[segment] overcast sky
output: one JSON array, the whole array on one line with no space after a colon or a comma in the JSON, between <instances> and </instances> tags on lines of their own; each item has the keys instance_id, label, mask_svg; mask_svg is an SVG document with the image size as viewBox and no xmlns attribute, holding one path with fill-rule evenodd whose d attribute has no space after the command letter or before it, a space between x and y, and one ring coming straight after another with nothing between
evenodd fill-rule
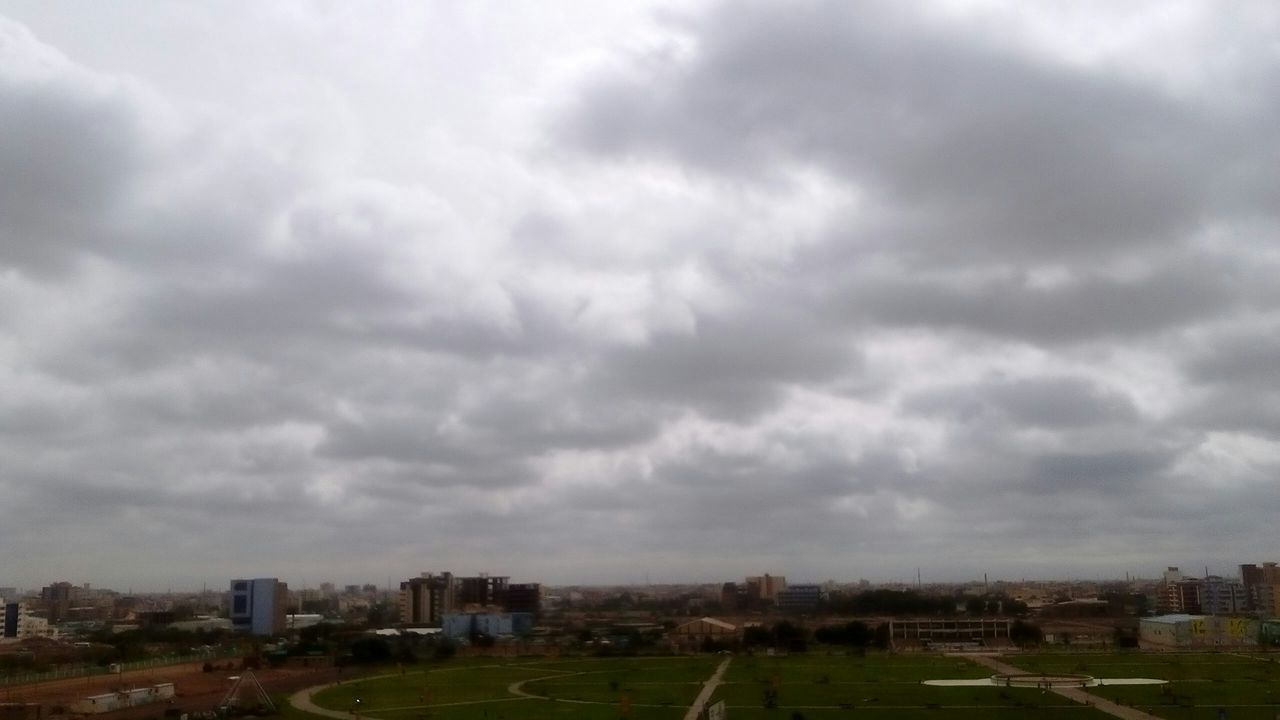
<instances>
[{"instance_id":1,"label":"overcast sky","mask_svg":"<svg viewBox=\"0 0 1280 720\"><path fill-rule=\"evenodd\" d=\"M293 583L396 581L424 570L483 571L547 583L722 581L767 571L797 580L1006 578L1154 576L1167 564L1234 575L1236 563L1280 559L1280 14L1274 2L983 2L613 3L64 2L0 0L0 585L39 586L57 580L136 589L223 587L231 576L278 576Z\"/></svg>"}]
</instances>

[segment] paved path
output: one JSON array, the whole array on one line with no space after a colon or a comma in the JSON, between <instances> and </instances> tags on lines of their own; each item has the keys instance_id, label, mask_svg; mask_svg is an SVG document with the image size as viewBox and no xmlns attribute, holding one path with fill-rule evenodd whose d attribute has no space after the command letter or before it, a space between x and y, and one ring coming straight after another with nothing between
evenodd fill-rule
<instances>
[{"instance_id":1,"label":"paved path","mask_svg":"<svg viewBox=\"0 0 1280 720\"><path fill-rule=\"evenodd\" d=\"M685 714L683 720L697 720L699 715L721 683L722 678L730 663L732 658L726 658L717 668L710 678L704 684L702 689Z\"/></svg>"},{"instance_id":2,"label":"paved path","mask_svg":"<svg viewBox=\"0 0 1280 720\"><path fill-rule=\"evenodd\" d=\"M1060 696L1080 703L1089 705L1101 711L1124 720L1161 720L1156 716L1134 708L1122 706L1104 698L1091 694L1080 688L1066 687L1055 687L1050 690ZM991 655L973 655L967 654L962 656L1003 674L1026 674L1026 671L1003 662Z\"/></svg>"},{"instance_id":3,"label":"paved path","mask_svg":"<svg viewBox=\"0 0 1280 720\"><path fill-rule=\"evenodd\" d=\"M289 697L289 703L296 709L317 715L342 720L352 720L355 716L350 713L326 709L314 704L312 697L314 693L333 686L333 684L310 687L299 691Z\"/></svg>"}]
</instances>

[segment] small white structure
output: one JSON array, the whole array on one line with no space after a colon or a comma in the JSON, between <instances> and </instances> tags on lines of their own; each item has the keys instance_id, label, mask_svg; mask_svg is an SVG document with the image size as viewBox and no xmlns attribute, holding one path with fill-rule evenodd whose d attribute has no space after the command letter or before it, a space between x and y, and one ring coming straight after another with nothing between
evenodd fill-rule
<instances>
[{"instance_id":1,"label":"small white structure","mask_svg":"<svg viewBox=\"0 0 1280 720\"><path fill-rule=\"evenodd\" d=\"M112 693L90 696L71 705L70 709L73 713L88 714L97 714L154 703L173 698L175 694L173 683L162 683L151 687L133 689Z\"/></svg>"}]
</instances>

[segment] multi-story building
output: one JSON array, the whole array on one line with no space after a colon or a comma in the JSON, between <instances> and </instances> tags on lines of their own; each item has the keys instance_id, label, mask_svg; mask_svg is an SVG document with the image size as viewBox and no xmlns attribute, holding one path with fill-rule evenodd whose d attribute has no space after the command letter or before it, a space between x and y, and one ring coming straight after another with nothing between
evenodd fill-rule
<instances>
[{"instance_id":1,"label":"multi-story building","mask_svg":"<svg viewBox=\"0 0 1280 720\"><path fill-rule=\"evenodd\" d=\"M490 576L483 573L477 576L458 578L457 603L460 607L473 606L500 606L504 603L508 588L509 576Z\"/></svg>"},{"instance_id":2,"label":"multi-story building","mask_svg":"<svg viewBox=\"0 0 1280 720\"><path fill-rule=\"evenodd\" d=\"M16 641L39 637L57 637L57 631L51 627L47 619L34 615L25 603L11 602L0 606L3 611L2 616L3 622L0 626L0 641Z\"/></svg>"},{"instance_id":3,"label":"multi-story building","mask_svg":"<svg viewBox=\"0 0 1280 720\"><path fill-rule=\"evenodd\" d=\"M399 610L400 623L441 627L443 615L452 612L455 606L456 580L450 571L437 574L423 573L418 577L400 583Z\"/></svg>"},{"instance_id":4,"label":"multi-story building","mask_svg":"<svg viewBox=\"0 0 1280 720\"><path fill-rule=\"evenodd\" d=\"M230 584L230 617L235 630L250 633L254 635L275 635L283 632L286 627L286 613L289 595L287 585L275 578L233 579Z\"/></svg>"},{"instance_id":5,"label":"multi-story building","mask_svg":"<svg viewBox=\"0 0 1280 720\"><path fill-rule=\"evenodd\" d=\"M1248 606L1246 592L1244 586L1241 582L1211 575L1206 577L1200 585L1200 602L1201 612L1211 615L1235 615L1246 611Z\"/></svg>"},{"instance_id":6,"label":"multi-story building","mask_svg":"<svg viewBox=\"0 0 1280 720\"><path fill-rule=\"evenodd\" d=\"M745 581L748 597L758 600L768 603L775 603L779 593L787 588L786 579L782 576L772 576L768 574L754 577L747 577Z\"/></svg>"},{"instance_id":7,"label":"multi-story building","mask_svg":"<svg viewBox=\"0 0 1280 720\"><path fill-rule=\"evenodd\" d=\"M811 610L818 605L822 597L822 586L814 584L796 584L789 586L777 594L776 602L779 609L796 611L801 610Z\"/></svg>"},{"instance_id":8,"label":"multi-story building","mask_svg":"<svg viewBox=\"0 0 1280 720\"><path fill-rule=\"evenodd\" d=\"M510 613L527 613L535 616L541 611L541 586L537 583L516 583L507 586L505 599L502 604L505 610Z\"/></svg>"},{"instance_id":9,"label":"multi-story building","mask_svg":"<svg viewBox=\"0 0 1280 720\"><path fill-rule=\"evenodd\" d=\"M1240 566L1242 584L1244 587L1248 609L1255 611L1266 617L1280 617L1280 569L1275 562L1264 562L1261 567L1254 564L1244 564Z\"/></svg>"}]
</instances>

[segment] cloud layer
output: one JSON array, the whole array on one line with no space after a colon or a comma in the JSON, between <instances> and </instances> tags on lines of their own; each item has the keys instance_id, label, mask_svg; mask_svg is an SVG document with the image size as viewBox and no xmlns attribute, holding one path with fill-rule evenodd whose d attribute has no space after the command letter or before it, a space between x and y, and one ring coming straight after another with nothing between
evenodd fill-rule
<instances>
[{"instance_id":1,"label":"cloud layer","mask_svg":"<svg viewBox=\"0 0 1280 720\"><path fill-rule=\"evenodd\" d=\"M1280 507L1280 344L1280 258L1271 241L1280 225L1280 58L1273 44L1280 17L1269 5L1177 6L1144 34L1130 9L817 3L714 3L698 8L583 9L570 21L507 8L428 9L413 3L371 18L306 4L148 12L148 37L115 44L83 17L20 3L0 9L0 458L2 584L37 585L60 579L159 589L260 573L301 581L384 581L431 568L498 572L541 581L718 580L764 570L799 578L934 578L1152 575L1165 564L1228 566L1276 551L1257 544ZM129 8L95 20L128 36Z\"/></svg>"}]
</instances>

